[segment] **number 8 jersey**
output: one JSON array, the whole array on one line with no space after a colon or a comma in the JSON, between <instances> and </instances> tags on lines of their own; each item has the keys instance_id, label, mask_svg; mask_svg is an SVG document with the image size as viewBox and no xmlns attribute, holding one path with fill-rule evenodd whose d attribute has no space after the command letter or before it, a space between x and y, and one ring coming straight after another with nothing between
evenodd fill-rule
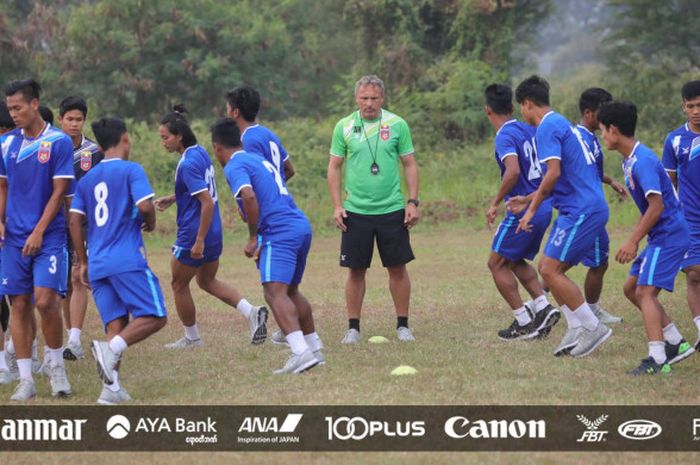
<instances>
[{"instance_id":1,"label":"number 8 jersey","mask_svg":"<svg viewBox=\"0 0 700 465\"><path fill-rule=\"evenodd\" d=\"M154 193L141 166L133 162L113 158L105 159L86 174L78 184L70 211L86 216L88 220L87 241L89 249L88 260L88 274L91 281L125 272L143 270L147 269L146 253L141 233L142 221L137 208L139 203L153 197Z\"/></svg>"}]
</instances>

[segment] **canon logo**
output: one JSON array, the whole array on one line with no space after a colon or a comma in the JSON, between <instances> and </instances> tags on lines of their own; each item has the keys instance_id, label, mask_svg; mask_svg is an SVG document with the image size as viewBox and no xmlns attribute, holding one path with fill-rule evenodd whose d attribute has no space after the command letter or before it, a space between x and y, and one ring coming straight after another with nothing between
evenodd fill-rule
<instances>
[{"instance_id":1,"label":"canon logo","mask_svg":"<svg viewBox=\"0 0 700 465\"><path fill-rule=\"evenodd\" d=\"M367 420L361 417L340 417L336 419L332 417L325 417L328 425L328 440L338 439L339 440L360 440L377 435L389 437L420 437L425 435L425 421L420 421L392 422L372 420Z\"/></svg>"},{"instance_id":2,"label":"canon logo","mask_svg":"<svg viewBox=\"0 0 700 465\"><path fill-rule=\"evenodd\" d=\"M649 420L641 419L634 419L621 424L618 428L618 433L625 438L633 440L646 440L654 438L660 435L662 431L662 427L657 423Z\"/></svg>"},{"instance_id":3,"label":"canon logo","mask_svg":"<svg viewBox=\"0 0 700 465\"><path fill-rule=\"evenodd\" d=\"M472 421L462 416L455 416L448 419L444 426L444 431L449 437L457 439L467 438L480 439L533 438L546 438L546 422L543 420L496 420L486 421L481 419Z\"/></svg>"}]
</instances>

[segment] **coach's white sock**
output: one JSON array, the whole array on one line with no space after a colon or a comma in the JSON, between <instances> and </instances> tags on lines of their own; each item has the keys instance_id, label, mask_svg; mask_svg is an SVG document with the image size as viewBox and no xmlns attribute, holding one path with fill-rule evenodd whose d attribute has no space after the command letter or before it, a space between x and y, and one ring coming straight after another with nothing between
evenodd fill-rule
<instances>
[{"instance_id":1,"label":"coach's white sock","mask_svg":"<svg viewBox=\"0 0 700 465\"><path fill-rule=\"evenodd\" d=\"M291 350L295 355L299 355L306 351L310 347L307 343L301 330L298 330L286 335L287 341L290 345Z\"/></svg>"},{"instance_id":2,"label":"coach's white sock","mask_svg":"<svg viewBox=\"0 0 700 465\"><path fill-rule=\"evenodd\" d=\"M120 336L118 335L114 337L109 341L109 348L113 353L118 355L124 352L128 346L127 342Z\"/></svg>"},{"instance_id":3,"label":"coach's white sock","mask_svg":"<svg viewBox=\"0 0 700 465\"><path fill-rule=\"evenodd\" d=\"M696 325L698 332L699 336L700 334L700 316L698 316L693 319Z\"/></svg>"},{"instance_id":4,"label":"coach's white sock","mask_svg":"<svg viewBox=\"0 0 700 465\"><path fill-rule=\"evenodd\" d=\"M550 304L547 298L543 293L542 295L533 300L535 312L539 312L543 310L549 306Z\"/></svg>"},{"instance_id":5,"label":"coach's white sock","mask_svg":"<svg viewBox=\"0 0 700 465\"><path fill-rule=\"evenodd\" d=\"M32 362L31 357L27 359L17 359L18 368L19 374L20 379L26 379L33 380L32 371Z\"/></svg>"},{"instance_id":6,"label":"coach's white sock","mask_svg":"<svg viewBox=\"0 0 700 465\"><path fill-rule=\"evenodd\" d=\"M600 306L599 302L591 303L589 302L588 304L591 310L595 313L599 311L600 310Z\"/></svg>"},{"instance_id":7,"label":"coach's white sock","mask_svg":"<svg viewBox=\"0 0 700 465\"><path fill-rule=\"evenodd\" d=\"M118 379L118 373L117 369L112 371L112 375L113 383L110 385L104 384L110 391L114 392L118 392L121 388Z\"/></svg>"},{"instance_id":8,"label":"coach's white sock","mask_svg":"<svg viewBox=\"0 0 700 465\"><path fill-rule=\"evenodd\" d=\"M199 340L200 338L198 323L193 324L195 325L189 326L184 326L185 334L186 338L192 341Z\"/></svg>"},{"instance_id":9,"label":"coach's white sock","mask_svg":"<svg viewBox=\"0 0 700 465\"><path fill-rule=\"evenodd\" d=\"M48 346L45 346L45 362L47 359L49 363L48 367L59 366L65 366L63 356L63 349L60 347L56 349L49 348Z\"/></svg>"},{"instance_id":10,"label":"coach's white sock","mask_svg":"<svg viewBox=\"0 0 700 465\"><path fill-rule=\"evenodd\" d=\"M82 332L80 328L71 328L69 331L69 343L77 344L79 345L80 344L81 332Z\"/></svg>"},{"instance_id":11,"label":"coach's white sock","mask_svg":"<svg viewBox=\"0 0 700 465\"><path fill-rule=\"evenodd\" d=\"M657 364L662 364L666 361L665 344L663 341L649 341L648 344L649 352L649 356L653 358Z\"/></svg>"},{"instance_id":12,"label":"coach's white sock","mask_svg":"<svg viewBox=\"0 0 700 465\"><path fill-rule=\"evenodd\" d=\"M6 354L5 350L1 350L3 351L0 351L0 371L9 371L9 369L6 362L5 355Z\"/></svg>"},{"instance_id":13,"label":"coach's white sock","mask_svg":"<svg viewBox=\"0 0 700 465\"><path fill-rule=\"evenodd\" d=\"M249 318L250 314L253 310L253 306L245 299L241 299L237 305L236 307L241 313L244 317Z\"/></svg>"},{"instance_id":14,"label":"coach's white sock","mask_svg":"<svg viewBox=\"0 0 700 465\"><path fill-rule=\"evenodd\" d=\"M312 352L315 352L322 349L323 347L322 341L316 332L307 334L303 336L308 346Z\"/></svg>"},{"instance_id":15,"label":"coach's white sock","mask_svg":"<svg viewBox=\"0 0 700 465\"><path fill-rule=\"evenodd\" d=\"M682 339L682 336L676 327L674 323L670 323L670 324L663 328L663 332L664 340L669 342L671 344L676 345L680 343Z\"/></svg>"},{"instance_id":16,"label":"coach's white sock","mask_svg":"<svg viewBox=\"0 0 700 465\"><path fill-rule=\"evenodd\" d=\"M514 316L518 323L522 326L526 325L532 321L531 317L525 306L523 306L513 311Z\"/></svg>"},{"instance_id":17,"label":"coach's white sock","mask_svg":"<svg viewBox=\"0 0 700 465\"><path fill-rule=\"evenodd\" d=\"M587 303L584 303L574 311L575 316L578 318L584 328L591 331L596 329L599 323L599 319L595 315L590 308Z\"/></svg>"},{"instance_id":18,"label":"coach's white sock","mask_svg":"<svg viewBox=\"0 0 700 465\"><path fill-rule=\"evenodd\" d=\"M569 329L576 329L581 327L581 323L577 316L573 313L569 307L565 305L561 305L561 309L564 314L565 318L567 321L567 325Z\"/></svg>"}]
</instances>

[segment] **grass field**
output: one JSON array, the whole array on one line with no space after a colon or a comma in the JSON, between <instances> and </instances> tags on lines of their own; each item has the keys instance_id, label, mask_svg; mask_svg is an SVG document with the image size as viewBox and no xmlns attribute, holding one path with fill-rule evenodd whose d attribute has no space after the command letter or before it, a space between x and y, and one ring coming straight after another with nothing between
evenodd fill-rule
<instances>
[{"instance_id":1,"label":"grass field","mask_svg":"<svg viewBox=\"0 0 700 465\"><path fill-rule=\"evenodd\" d=\"M379 334L390 338L390 344L345 346L339 343L346 328L343 290L345 274L337 265L338 236L315 239L302 288L313 305L318 332L324 340L327 364L301 376L274 377L271 371L284 363L288 352L270 343L255 347L249 344L247 327L239 313L198 290L194 291L205 348L182 352L167 352L162 345L182 336L169 289L169 242L162 237L151 240L148 247L151 266L162 281L171 319L160 333L127 351L120 379L139 404L366 404L698 404L700 397L695 381L700 373L700 365L692 356L669 375L637 379L624 374L647 354L642 320L620 291L628 267L612 264L608 273L602 301L606 309L625 318L624 324L614 326L614 336L594 354L582 360L554 358L551 353L565 329L562 321L546 341L504 343L496 337L496 331L511 322L511 314L499 297L485 264L492 233L456 226L414 233L412 239L417 259L409 267L413 285L411 324L418 341L400 344L395 338L393 309L386 284L386 272L376 263L368 274L368 287L362 322L363 339ZM364 463L465 463L508 463L520 456L527 463L562 463L559 458L569 457L575 463L587 463L592 456L551 454L521 456L516 454L444 454L439 457L413 454L363 454ZM254 264L242 255L243 237L228 237L219 276L237 286L252 302L261 302L261 290ZM70 400L51 400L47 380L37 380L38 404L92 404L97 398L101 387L91 358L66 364L75 393ZM675 295L663 294L662 299L685 337L693 343L697 335L685 304L685 282L680 276ZM100 320L91 302L83 341L101 336ZM187 463L186 455L144 455L144 460L162 463ZM402 363L417 367L417 376L392 378L389 371ZM359 456L343 454L325 455L335 463L358 463ZM244 454L245 463L264 463L276 455ZM615 455L642 463L655 463L650 454ZM218 463L234 463L239 456L224 454L211 457ZM323 456L301 454L304 463L324 463ZM612 248L622 243L623 231L611 231ZM94 462L121 463L117 455L105 461L106 456L94 456ZM0 395L6 403L12 387L2 386ZM612 462L613 454L600 454L601 463ZM572 275L581 282L584 269L575 269ZM19 464L31 456L13 454ZM63 454L53 454L46 464Z\"/></svg>"}]
</instances>

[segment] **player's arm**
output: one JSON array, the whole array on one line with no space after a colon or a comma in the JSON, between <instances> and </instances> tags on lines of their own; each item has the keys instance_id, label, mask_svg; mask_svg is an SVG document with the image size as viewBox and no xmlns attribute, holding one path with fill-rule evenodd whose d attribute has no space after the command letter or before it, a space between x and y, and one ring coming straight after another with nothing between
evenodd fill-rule
<instances>
[{"instance_id":1,"label":"player's arm","mask_svg":"<svg viewBox=\"0 0 700 465\"><path fill-rule=\"evenodd\" d=\"M204 190L196 195L201 207L200 214L200 222L194 246L191 251L192 258L196 259L200 259L203 257L204 241L211 225L214 213L214 202L208 190Z\"/></svg>"},{"instance_id":2,"label":"player's arm","mask_svg":"<svg viewBox=\"0 0 700 465\"><path fill-rule=\"evenodd\" d=\"M47 228L55 218L59 212L64 206L64 199L70 183L72 179L65 177L57 177L53 179L53 191L35 228L25 242L22 252L23 255L35 255L41 248L43 241L43 236Z\"/></svg>"},{"instance_id":3,"label":"player's arm","mask_svg":"<svg viewBox=\"0 0 700 465\"><path fill-rule=\"evenodd\" d=\"M419 199L419 179L418 166L414 153L400 157L404 170L406 184L409 195L409 199ZM408 203L405 208L406 208L405 219L404 224L409 228L417 224L420 218L420 212L419 207L412 203Z\"/></svg>"},{"instance_id":4,"label":"player's arm","mask_svg":"<svg viewBox=\"0 0 700 465\"><path fill-rule=\"evenodd\" d=\"M657 192L648 192L646 196L648 207L646 211L641 217L635 226L630 236L627 240L620 248L616 255L616 260L623 264L631 262L637 255L638 246L641 241L649 232L659 220L664 210L664 205L662 195Z\"/></svg>"},{"instance_id":5,"label":"player's arm","mask_svg":"<svg viewBox=\"0 0 700 465\"><path fill-rule=\"evenodd\" d=\"M244 249L245 256L256 259L259 255L257 239L258 231L259 207L255 193L251 186L243 186L238 194L242 201L244 209L246 213L246 220L248 225L249 239Z\"/></svg>"},{"instance_id":6,"label":"player's arm","mask_svg":"<svg viewBox=\"0 0 700 465\"><path fill-rule=\"evenodd\" d=\"M0 240L4 242L5 234L5 217L7 197L8 186L6 177L0 177Z\"/></svg>"},{"instance_id":7,"label":"player's arm","mask_svg":"<svg viewBox=\"0 0 700 465\"><path fill-rule=\"evenodd\" d=\"M527 210L520 220L516 233L522 230L527 231L531 229L530 221L543 201L550 196L561 174L561 160L558 158L550 158L546 160L547 170L538 189L531 195L532 199Z\"/></svg>"},{"instance_id":8,"label":"player's arm","mask_svg":"<svg viewBox=\"0 0 700 465\"><path fill-rule=\"evenodd\" d=\"M627 196L627 192L624 186L616 180L605 174L602 177L602 182L609 185L620 197L624 198Z\"/></svg>"},{"instance_id":9,"label":"player's arm","mask_svg":"<svg viewBox=\"0 0 700 465\"><path fill-rule=\"evenodd\" d=\"M164 211L172 205L176 200L175 194L172 195L160 197L153 202L158 211Z\"/></svg>"},{"instance_id":10,"label":"player's arm","mask_svg":"<svg viewBox=\"0 0 700 465\"><path fill-rule=\"evenodd\" d=\"M344 223L343 219L347 217L347 214L342 206L341 193L341 171L345 158L333 155L330 155L327 173L327 181L329 190L333 205L334 211L333 217L335 223L338 228L344 231L347 229Z\"/></svg>"},{"instance_id":11,"label":"player's arm","mask_svg":"<svg viewBox=\"0 0 700 465\"><path fill-rule=\"evenodd\" d=\"M288 158L283 162L283 166L285 177L287 181L296 174L292 163L290 158Z\"/></svg>"},{"instance_id":12,"label":"player's arm","mask_svg":"<svg viewBox=\"0 0 700 465\"><path fill-rule=\"evenodd\" d=\"M490 228L492 226L498 213L498 207L505 197L516 185L520 175L520 169L516 153L507 155L502 159L505 169L498 191L486 213L487 224Z\"/></svg>"},{"instance_id":13,"label":"player's arm","mask_svg":"<svg viewBox=\"0 0 700 465\"><path fill-rule=\"evenodd\" d=\"M143 199L137 203L137 207L140 215L143 221L142 230L146 232L150 232L155 229L156 221L156 213L154 204L152 196L147 198Z\"/></svg>"},{"instance_id":14,"label":"player's arm","mask_svg":"<svg viewBox=\"0 0 700 465\"><path fill-rule=\"evenodd\" d=\"M678 175L677 177L678 160L671 135L669 134L666 138L663 149L662 158L662 164L672 183L675 189L678 190Z\"/></svg>"},{"instance_id":15,"label":"player's arm","mask_svg":"<svg viewBox=\"0 0 700 465\"><path fill-rule=\"evenodd\" d=\"M76 210L72 210L69 214L69 230L70 236L73 242L77 263L80 268L80 278L83 285L90 287L87 278L87 254L85 246L85 239L82 225L85 214Z\"/></svg>"},{"instance_id":16,"label":"player's arm","mask_svg":"<svg viewBox=\"0 0 700 465\"><path fill-rule=\"evenodd\" d=\"M677 173L675 170L671 171L672 170L665 170L668 175L675 189L678 190L678 180Z\"/></svg>"}]
</instances>

